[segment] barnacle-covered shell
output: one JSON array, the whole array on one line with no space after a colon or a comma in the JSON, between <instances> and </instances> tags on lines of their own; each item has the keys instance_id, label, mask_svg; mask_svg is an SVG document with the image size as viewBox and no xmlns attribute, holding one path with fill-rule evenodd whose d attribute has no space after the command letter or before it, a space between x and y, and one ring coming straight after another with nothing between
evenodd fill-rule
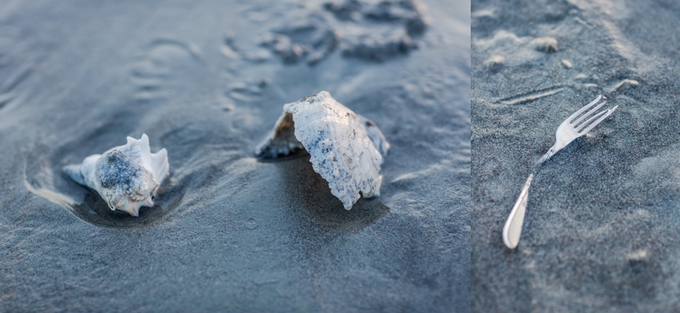
<instances>
[{"instance_id":1,"label":"barnacle-covered shell","mask_svg":"<svg viewBox=\"0 0 680 313\"><path fill-rule=\"evenodd\" d=\"M275 158L292 152L299 149L305 149L309 154L313 169L327 181L333 195L340 199L345 209L350 210L362 194L366 198L379 196L382 179L379 170L389 146L383 135L374 123L368 119L356 114L332 98L329 92L322 91L317 94L306 97L296 102L284 104L283 115L279 118L271 135L256 150L256 155L265 158Z\"/></svg>"},{"instance_id":2,"label":"barnacle-covered shell","mask_svg":"<svg viewBox=\"0 0 680 313\"><path fill-rule=\"evenodd\" d=\"M138 216L140 207L145 206L152 207L154 204L153 200L160 185L169 174L169 165L167 157L167 152L164 148L154 154L150 152L148 135L143 134L141 139L137 140L131 137L127 137L127 145L115 147L101 154L92 155L84 159L82 164L65 166L64 170L73 180L94 190L105 200L111 209L124 211L134 216Z\"/></svg>"}]
</instances>

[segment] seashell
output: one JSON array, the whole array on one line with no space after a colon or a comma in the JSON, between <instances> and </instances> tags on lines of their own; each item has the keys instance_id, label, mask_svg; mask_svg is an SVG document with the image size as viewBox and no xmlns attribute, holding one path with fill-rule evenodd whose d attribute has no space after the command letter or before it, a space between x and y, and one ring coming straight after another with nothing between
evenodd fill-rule
<instances>
[{"instance_id":1,"label":"seashell","mask_svg":"<svg viewBox=\"0 0 680 313\"><path fill-rule=\"evenodd\" d=\"M322 91L317 94L306 97L296 102L284 104L282 116L278 120L269 138L259 145L255 152L258 157L271 158L288 155L296 150L305 149L309 154L313 169L327 181L333 195L340 199L345 209L349 211L362 195L367 198L379 196L382 177L379 173L380 167L389 148L389 144L377 126L370 120L355 113L332 98L329 92Z\"/></svg>"},{"instance_id":2,"label":"seashell","mask_svg":"<svg viewBox=\"0 0 680 313\"><path fill-rule=\"evenodd\" d=\"M162 149L154 154L150 152L148 136L144 133L139 141L129 136L125 145L112 148L102 154L91 155L84 159L82 164L65 166L64 170L73 180L98 192L101 197L105 200L111 210L119 210L127 212L133 216L138 216L140 207L145 206L152 207L154 204L153 200L160 185L169 174L169 166L166 149Z\"/></svg>"}]
</instances>

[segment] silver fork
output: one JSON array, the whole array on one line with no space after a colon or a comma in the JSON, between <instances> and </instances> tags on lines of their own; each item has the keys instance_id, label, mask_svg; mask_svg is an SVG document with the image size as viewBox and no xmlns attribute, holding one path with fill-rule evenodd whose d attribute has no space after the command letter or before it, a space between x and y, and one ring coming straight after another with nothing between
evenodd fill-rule
<instances>
[{"instance_id":1,"label":"silver fork","mask_svg":"<svg viewBox=\"0 0 680 313\"><path fill-rule=\"evenodd\" d=\"M599 95L596 99L591 102L574 113L561 123L557 129L555 137L556 137L555 143L549 150L538 162L538 165L546 161L556 153L577 138L585 134L591 130L615 111L618 106L608 109L600 111L594 114L606 104L606 97Z\"/></svg>"},{"instance_id":2,"label":"silver fork","mask_svg":"<svg viewBox=\"0 0 680 313\"><path fill-rule=\"evenodd\" d=\"M557 129L555 143L549 150L536 164L539 165L546 161L556 153L577 138L584 135L600 123L616 110L618 105L610 109L600 110L606 103L606 97L599 95L596 99L574 113L562 122ZM515 204L512 209L504 226L502 235L504 243L508 248L512 249L516 248L519 242L523 222L528 199L528 192L535 173L532 173L527 180Z\"/></svg>"}]
</instances>

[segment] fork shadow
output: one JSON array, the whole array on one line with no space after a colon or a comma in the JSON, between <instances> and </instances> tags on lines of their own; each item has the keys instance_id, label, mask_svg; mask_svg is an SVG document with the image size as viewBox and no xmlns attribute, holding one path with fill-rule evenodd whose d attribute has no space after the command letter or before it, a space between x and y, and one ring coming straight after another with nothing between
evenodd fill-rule
<instances>
[{"instance_id":1,"label":"fork shadow","mask_svg":"<svg viewBox=\"0 0 680 313\"><path fill-rule=\"evenodd\" d=\"M285 184L284 191L290 203L303 208L313 220L326 228L341 232L355 232L373 224L386 215L391 210L376 198L370 199L360 198L354 205L351 210L345 210L340 200L332 194L327 182L317 173L313 169L308 154L287 159L282 162L276 162L279 174L287 184Z\"/></svg>"}]
</instances>

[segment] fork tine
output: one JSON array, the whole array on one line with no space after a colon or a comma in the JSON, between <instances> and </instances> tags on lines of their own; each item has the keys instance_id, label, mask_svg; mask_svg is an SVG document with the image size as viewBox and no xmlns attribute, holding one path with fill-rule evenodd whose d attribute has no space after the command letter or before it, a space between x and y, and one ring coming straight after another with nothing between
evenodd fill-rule
<instances>
[{"instance_id":1,"label":"fork tine","mask_svg":"<svg viewBox=\"0 0 680 313\"><path fill-rule=\"evenodd\" d=\"M578 132L581 135L585 134L600 123L616 110L618 107L618 105L610 109L609 109L598 114L581 125L585 125L592 120L597 117L600 116L600 117L583 130Z\"/></svg>"},{"instance_id":2,"label":"fork tine","mask_svg":"<svg viewBox=\"0 0 680 313\"><path fill-rule=\"evenodd\" d=\"M590 110L586 112L580 117L572 122L570 123L576 127L582 125L581 122L587 118L591 119L588 117L593 115L590 115L595 112L601 108L605 105L607 101L605 100Z\"/></svg>"},{"instance_id":3,"label":"fork tine","mask_svg":"<svg viewBox=\"0 0 680 313\"><path fill-rule=\"evenodd\" d=\"M593 121L597 120L608 112L608 110L604 110L604 111L599 112L591 117L586 121L582 123L576 127L573 127L580 133L582 132L577 130L581 129L585 129L593 124Z\"/></svg>"},{"instance_id":4,"label":"fork tine","mask_svg":"<svg viewBox=\"0 0 680 313\"><path fill-rule=\"evenodd\" d=\"M571 124L571 120L575 119L578 115L587 110L598 102L599 102L602 97L602 95L598 95L598 97L590 103L573 113L568 119L570 122Z\"/></svg>"}]
</instances>

